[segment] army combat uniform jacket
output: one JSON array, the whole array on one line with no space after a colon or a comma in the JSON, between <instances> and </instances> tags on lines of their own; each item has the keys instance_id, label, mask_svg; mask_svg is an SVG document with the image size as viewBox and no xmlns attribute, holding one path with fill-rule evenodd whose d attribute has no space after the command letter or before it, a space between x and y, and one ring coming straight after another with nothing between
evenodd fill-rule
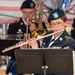
<instances>
[{"instance_id":1,"label":"army combat uniform jacket","mask_svg":"<svg viewBox=\"0 0 75 75\"><path fill-rule=\"evenodd\" d=\"M54 42L50 47L60 47L62 49L69 48L75 50L75 42L73 38L65 31L67 30L64 30L64 31L60 37L56 40ZM52 36L48 36L50 37L47 37L43 39L42 48L48 48L48 47L50 43L50 39L51 41Z\"/></svg>"},{"instance_id":2,"label":"army combat uniform jacket","mask_svg":"<svg viewBox=\"0 0 75 75\"><path fill-rule=\"evenodd\" d=\"M7 34L9 34L9 35L17 35L17 32L22 32L23 34L26 33L26 26L25 23L23 22L22 18L20 18L19 20L16 21L9 24L9 27L7 32ZM10 68L11 66L15 62L15 58L13 53L13 57L9 61L8 65L7 65L6 74L8 74L10 72ZM47 29L44 22L42 22L42 26L43 26L43 28ZM28 33L32 34L31 33L28 26ZM38 23L35 23L37 28L38 27ZM14 53L14 52L13 52Z\"/></svg>"},{"instance_id":3,"label":"army combat uniform jacket","mask_svg":"<svg viewBox=\"0 0 75 75\"><path fill-rule=\"evenodd\" d=\"M16 33L20 31L19 30L24 33L26 33L26 26L21 17L20 19L16 21L9 24L9 28L8 29L7 34L14 34L12 35L16 34L18 34ZM47 29L45 23L43 21L42 24L43 28ZM35 23L37 28L38 28L38 23ZM28 29L28 33L31 33L29 29L29 26Z\"/></svg>"}]
</instances>

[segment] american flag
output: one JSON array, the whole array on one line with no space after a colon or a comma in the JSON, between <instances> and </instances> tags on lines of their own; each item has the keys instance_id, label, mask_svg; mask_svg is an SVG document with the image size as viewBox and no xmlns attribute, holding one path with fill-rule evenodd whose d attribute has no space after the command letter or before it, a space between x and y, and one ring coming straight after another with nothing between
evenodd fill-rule
<instances>
[{"instance_id":1,"label":"american flag","mask_svg":"<svg viewBox=\"0 0 75 75\"><path fill-rule=\"evenodd\" d=\"M22 13L21 15L20 8L21 4L23 0L0 0L0 23L6 23L16 19L20 17L21 17Z\"/></svg>"},{"instance_id":2,"label":"american flag","mask_svg":"<svg viewBox=\"0 0 75 75\"><path fill-rule=\"evenodd\" d=\"M15 20L23 15L22 14L20 11L20 7L22 3L24 0L0 0L0 23L8 23ZM70 14L66 14L70 16L68 16L69 19L72 18L72 20L75 15ZM75 13L75 8L74 8L69 12ZM46 6L48 2L49 3L50 0L47 0ZM74 4L75 2L74 0L73 1L72 3ZM69 10L71 7L71 6L67 9ZM44 9L46 10L45 7ZM69 0L67 0L67 1L68 1ZM44 2L44 3L45 3L46 2ZM44 1L44 0L43 0L43 1Z\"/></svg>"}]
</instances>

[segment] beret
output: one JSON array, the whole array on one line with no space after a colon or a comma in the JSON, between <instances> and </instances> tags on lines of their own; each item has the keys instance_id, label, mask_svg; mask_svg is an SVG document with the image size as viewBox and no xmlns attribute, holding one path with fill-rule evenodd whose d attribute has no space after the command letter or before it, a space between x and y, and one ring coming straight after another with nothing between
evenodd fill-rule
<instances>
[{"instance_id":1,"label":"beret","mask_svg":"<svg viewBox=\"0 0 75 75\"><path fill-rule=\"evenodd\" d=\"M56 10L53 10L50 14L48 18L48 22L52 21L50 20L55 20L62 17L62 16L66 16L65 15L64 11L59 9L54 9Z\"/></svg>"},{"instance_id":2,"label":"beret","mask_svg":"<svg viewBox=\"0 0 75 75\"><path fill-rule=\"evenodd\" d=\"M29 8L35 8L35 2L31 0L25 0L22 4L20 8L20 9Z\"/></svg>"}]
</instances>

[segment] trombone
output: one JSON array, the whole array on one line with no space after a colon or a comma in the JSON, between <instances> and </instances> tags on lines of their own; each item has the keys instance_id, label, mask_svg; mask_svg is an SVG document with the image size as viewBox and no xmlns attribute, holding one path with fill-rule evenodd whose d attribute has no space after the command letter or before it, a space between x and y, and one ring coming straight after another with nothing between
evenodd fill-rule
<instances>
[{"instance_id":1,"label":"trombone","mask_svg":"<svg viewBox=\"0 0 75 75\"><path fill-rule=\"evenodd\" d=\"M18 45L14 45L6 48L3 50L2 51L3 53L8 51L19 47L24 45L28 44L28 42L24 42L24 43ZM40 40L44 38L48 37L57 33L64 31L64 29L61 30L50 34L48 34L44 36L42 36L38 38L36 38L36 40Z\"/></svg>"}]
</instances>

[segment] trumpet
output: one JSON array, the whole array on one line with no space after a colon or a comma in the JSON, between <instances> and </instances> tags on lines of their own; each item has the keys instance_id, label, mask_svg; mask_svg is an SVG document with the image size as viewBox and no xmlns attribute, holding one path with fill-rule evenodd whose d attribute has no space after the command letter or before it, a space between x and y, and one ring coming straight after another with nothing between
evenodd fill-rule
<instances>
[{"instance_id":1,"label":"trumpet","mask_svg":"<svg viewBox=\"0 0 75 75\"><path fill-rule=\"evenodd\" d=\"M4 49L5 50L2 50L3 53L8 51L19 47L24 45L28 44L28 42L24 42L24 43L18 45L14 45ZM53 33L48 34L44 36L42 36L38 38L36 38L36 40L40 40L44 38L48 37L57 33L64 31L64 29L61 30Z\"/></svg>"}]
</instances>

